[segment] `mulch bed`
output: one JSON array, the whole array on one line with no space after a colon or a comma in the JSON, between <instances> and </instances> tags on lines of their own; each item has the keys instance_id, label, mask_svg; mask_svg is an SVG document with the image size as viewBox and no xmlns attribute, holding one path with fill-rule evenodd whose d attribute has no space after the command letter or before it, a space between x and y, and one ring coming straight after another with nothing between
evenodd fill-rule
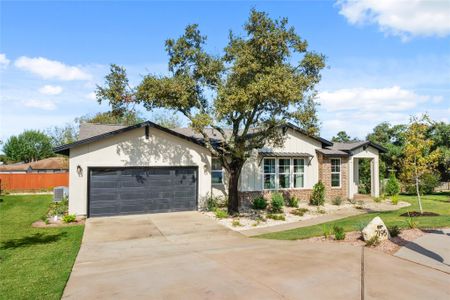
<instances>
[{"instance_id":1,"label":"mulch bed","mask_svg":"<svg viewBox=\"0 0 450 300\"><path fill-rule=\"evenodd\" d=\"M64 227L73 226L85 224L85 219L78 219L74 222L68 223L64 223L64 222L60 220L56 221L57 222L52 221L47 224L44 221L40 220L33 223L32 222L32 227L41 228L61 227Z\"/></svg>"},{"instance_id":2,"label":"mulch bed","mask_svg":"<svg viewBox=\"0 0 450 300\"><path fill-rule=\"evenodd\" d=\"M425 212L421 213L417 211L411 211L402 214L399 216L408 217L415 217L428 216L432 217L433 216L440 216L439 214L432 212Z\"/></svg>"}]
</instances>

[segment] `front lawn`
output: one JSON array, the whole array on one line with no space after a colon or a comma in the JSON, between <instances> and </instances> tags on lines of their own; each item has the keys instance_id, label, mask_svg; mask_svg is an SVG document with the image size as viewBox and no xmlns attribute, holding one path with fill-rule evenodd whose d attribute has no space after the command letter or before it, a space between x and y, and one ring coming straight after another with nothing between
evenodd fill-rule
<instances>
[{"instance_id":1,"label":"front lawn","mask_svg":"<svg viewBox=\"0 0 450 300\"><path fill-rule=\"evenodd\" d=\"M380 216L387 226L397 225L403 228L407 227L406 218L399 215L408 211L419 210L416 197L407 195L400 195L398 200L408 202L413 205L396 211L384 212L373 212L361 215L345 218L340 220L312 226L265 234L257 236L259 238L290 240L303 239L315 236L319 236L323 234L323 225L333 227L333 225L343 226L345 231L355 231L360 230L360 227L366 224L376 216ZM427 195L422 198L422 202L424 211L433 212L440 214L440 216L430 217L422 217L414 218L418 223L418 228L427 228L450 227L450 193L441 193L439 194Z\"/></svg>"},{"instance_id":2,"label":"front lawn","mask_svg":"<svg viewBox=\"0 0 450 300\"><path fill-rule=\"evenodd\" d=\"M82 225L77 226L54 228L32 228L31 224L45 214L51 199L51 195L39 195L9 196L0 196L0 235L0 298L5 299L60 299L80 246L84 228Z\"/></svg>"}]
</instances>

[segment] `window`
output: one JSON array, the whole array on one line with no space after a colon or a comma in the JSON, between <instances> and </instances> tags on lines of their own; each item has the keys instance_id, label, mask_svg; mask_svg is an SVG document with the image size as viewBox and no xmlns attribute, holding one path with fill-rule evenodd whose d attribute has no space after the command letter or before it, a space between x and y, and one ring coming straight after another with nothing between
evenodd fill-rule
<instances>
[{"instance_id":1,"label":"window","mask_svg":"<svg viewBox=\"0 0 450 300\"><path fill-rule=\"evenodd\" d=\"M263 173L264 171L263 177L264 183L264 189L275 189L275 180L276 172L275 163L275 159L264 159L264 166Z\"/></svg>"},{"instance_id":2,"label":"window","mask_svg":"<svg viewBox=\"0 0 450 300\"><path fill-rule=\"evenodd\" d=\"M223 172L222 165L219 159L215 158L212 158L211 176L211 180L213 185L219 185L223 183Z\"/></svg>"},{"instance_id":3,"label":"window","mask_svg":"<svg viewBox=\"0 0 450 300\"><path fill-rule=\"evenodd\" d=\"M304 186L304 159L294 159L293 161L294 165L293 174L293 187L296 188L303 188Z\"/></svg>"},{"instance_id":4,"label":"window","mask_svg":"<svg viewBox=\"0 0 450 300\"><path fill-rule=\"evenodd\" d=\"M331 186L334 187L340 187L341 175L341 160L339 159L331 159Z\"/></svg>"},{"instance_id":5,"label":"window","mask_svg":"<svg viewBox=\"0 0 450 300\"><path fill-rule=\"evenodd\" d=\"M282 189L290 188L290 159L279 159L278 168L278 180L279 188Z\"/></svg>"}]
</instances>

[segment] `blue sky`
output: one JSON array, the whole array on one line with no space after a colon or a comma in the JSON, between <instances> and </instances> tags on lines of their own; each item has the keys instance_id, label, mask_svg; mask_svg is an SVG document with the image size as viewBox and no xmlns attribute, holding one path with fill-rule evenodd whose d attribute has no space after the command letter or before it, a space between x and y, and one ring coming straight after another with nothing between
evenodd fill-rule
<instances>
[{"instance_id":1,"label":"blue sky","mask_svg":"<svg viewBox=\"0 0 450 300\"><path fill-rule=\"evenodd\" d=\"M328 139L340 130L346 130L350 135L362 138L379 122L388 121L394 124L408 121L408 116L428 112L435 120L450 121L450 21L450 0L421 1L405 1L365 0L358 1L336 1L211 2L201 1L197 2L105 1L92 2L84 1L72 2L4 1L0 3L0 139L4 140L27 129L42 129L71 122L75 117L107 110L106 106L98 105L92 94L96 84L101 84L111 62L126 67L132 83L137 83L142 75L149 73L165 74L166 70L167 56L164 50L164 40L180 36L187 24L198 23L203 34L208 36L207 50L218 55L226 44L229 30L240 33L252 7L268 12L271 17L288 17L290 23L302 37L308 40L310 49L326 54L328 67L323 73L323 78L318 87L319 117L322 122L321 135ZM144 114L151 120L152 112Z\"/></svg>"}]
</instances>

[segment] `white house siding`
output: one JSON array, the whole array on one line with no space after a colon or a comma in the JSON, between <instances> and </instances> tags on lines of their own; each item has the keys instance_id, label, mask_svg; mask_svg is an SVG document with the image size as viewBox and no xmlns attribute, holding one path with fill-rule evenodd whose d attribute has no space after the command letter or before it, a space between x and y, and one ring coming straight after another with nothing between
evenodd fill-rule
<instances>
[{"instance_id":1,"label":"white house siding","mask_svg":"<svg viewBox=\"0 0 450 300\"><path fill-rule=\"evenodd\" d=\"M290 152L307 153L313 156L311 161L308 165L309 158L305 158L305 175L304 190L312 189L313 185L318 182L318 161L316 153L316 149L321 149L321 142L300 133L291 129L286 132L287 136L283 147L279 148L267 146L263 149L266 151L281 152ZM262 191L263 189L262 180L263 182L262 171L263 165L261 159L258 155L258 153L255 149L251 158L244 164L240 179L240 192L255 191Z\"/></svg>"},{"instance_id":2,"label":"white house siding","mask_svg":"<svg viewBox=\"0 0 450 300\"><path fill-rule=\"evenodd\" d=\"M72 148L70 151L70 174L69 179L70 191L69 212L81 215L87 214L87 175L88 167L152 166L198 166L198 198L199 207L202 207L206 198L211 192L211 177L210 173L211 157L207 149L184 139L172 135L155 128L150 128L149 133L149 139L145 139L145 133L144 128L139 128L107 138L87 144ZM77 172L77 166L81 166L83 173L80 177Z\"/></svg>"}]
</instances>

